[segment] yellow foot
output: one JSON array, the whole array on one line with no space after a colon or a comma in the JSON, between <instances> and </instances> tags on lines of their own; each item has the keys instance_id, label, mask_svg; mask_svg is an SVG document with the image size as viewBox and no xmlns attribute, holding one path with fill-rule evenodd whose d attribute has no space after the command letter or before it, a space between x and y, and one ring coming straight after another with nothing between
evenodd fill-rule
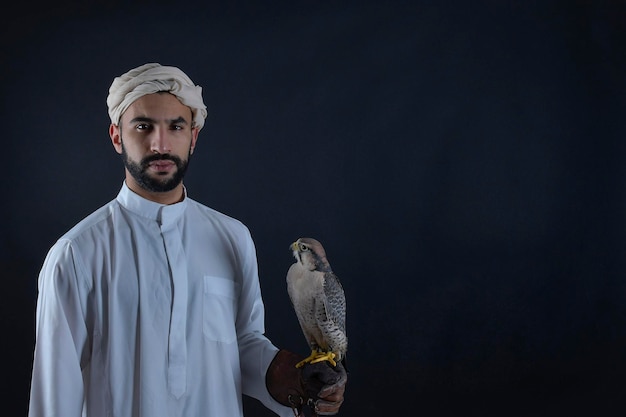
<instances>
[{"instance_id":1,"label":"yellow foot","mask_svg":"<svg viewBox=\"0 0 626 417\"><path fill-rule=\"evenodd\" d=\"M311 363L311 364L320 362L327 361L331 363L333 367L336 366L336 361L334 360L337 355L332 352L325 352L314 350L310 353L312 354L295 365L298 369L303 366L307 363Z\"/></svg>"}]
</instances>

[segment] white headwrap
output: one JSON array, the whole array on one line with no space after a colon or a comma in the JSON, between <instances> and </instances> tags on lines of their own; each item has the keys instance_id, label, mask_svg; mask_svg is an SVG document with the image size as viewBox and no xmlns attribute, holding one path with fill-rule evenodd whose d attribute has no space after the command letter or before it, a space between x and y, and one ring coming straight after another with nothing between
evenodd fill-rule
<instances>
[{"instance_id":1,"label":"white headwrap","mask_svg":"<svg viewBox=\"0 0 626 417\"><path fill-rule=\"evenodd\" d=\"M122 114L134 101L145 95L162 91L166 91L174 95L185 105L191 108L196 127L202 128L207 114L206 107L202 99L202 88L195 85L189 77L177 67L163 66L157 63L148 63L131 70L124 74L115 78L109 90L109 94L107 98L108 112L112 123L118 126Z\"/></svg>"}]
</instances>

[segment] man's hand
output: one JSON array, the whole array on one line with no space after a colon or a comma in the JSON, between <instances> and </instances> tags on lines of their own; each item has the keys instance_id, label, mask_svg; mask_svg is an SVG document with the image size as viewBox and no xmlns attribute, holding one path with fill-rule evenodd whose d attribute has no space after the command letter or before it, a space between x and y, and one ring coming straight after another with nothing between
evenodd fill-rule
<instances>
[{"instance_id":1,"label":"man's hand","mask_svg":"<svg viewBox=\"0 0 626 417\"><path fill-rule=\"evenodd\" d=\"M347 373L343 364L339 363L333 368L328 362L321 362L313 364L306 364L301 368L296 368L296 364L304 358L286 350L280 350L268 368L266 378L266 385L271 396L280 403L294 409L296 415L302 415L303 410L308 408L317 415L333 415L338 412L344 400L344 394L347 381Z\"/></svg>"},{"instance_id":2,"label":"man's hand","mask_svg":"<svg viewBox=\"0 0 626 417\"><path fill-rule=\"evenodd\" d=\"M345 386L347 382L347 374L343 364L339 363L333 368L328 362L321 362L313 364L307 364L303 367L302 374L303 383L307 394L309 398L308 402L311 406L317 415L333 415L337 413L344 400Z\"/></svg>"}]
</instances>

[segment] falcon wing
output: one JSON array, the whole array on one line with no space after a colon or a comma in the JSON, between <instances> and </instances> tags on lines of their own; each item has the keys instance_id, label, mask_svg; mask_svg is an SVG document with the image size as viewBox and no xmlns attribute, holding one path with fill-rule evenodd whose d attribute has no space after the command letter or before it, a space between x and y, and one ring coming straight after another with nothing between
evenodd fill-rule
<instances>
[{"instance_id":1,"label":"falcon wing","mask_svg":"<svg viewBox=\"0 0 626 417\"><path fill-rule=\"evenodd\" d=\"M324 302L327 318L336 324L345 335L346 331L346 327L345 323L346 319L346 304L344 290L337 276L332 272L325 272L324 291L325 297Z\"/></svg>"}]
</instances>

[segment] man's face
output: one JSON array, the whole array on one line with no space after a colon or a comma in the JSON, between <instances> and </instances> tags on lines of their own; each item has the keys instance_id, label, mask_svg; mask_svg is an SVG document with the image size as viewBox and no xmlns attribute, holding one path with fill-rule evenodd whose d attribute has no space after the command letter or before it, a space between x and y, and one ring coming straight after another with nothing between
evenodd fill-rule
<instances>
[{"instance_id":1,"label":"man's face","mask_svg":"<svg viewBox=\"0 0 626 417\"><path fill-rule=\"evenodd\" d=\"M192 113L190 108L182 104L174 95L167 93L156 93L143 96L135 101L123 114L118 129L112 127L111 136L115 147L121 155L127 171L127 182L130 188L136 190L135 184L147 193L164 193L174 190L181 185L197 138L198 128L192 128Z\"/></svg>"},{"instance_id":2,"label":"man's face","mask_svg":"<svg viewBox=\"0 0 626 417\"><path fill-rule=\"evenodd\" d=\"M133 161L130 157L122 140L122 152L121 157L126 168L137 183L144 189L151 192L164 192L172 190L181 183L188 166L189 159L183 160L177 156L166 154L156 154L152 156L148 156L139 161ZM155 165L170 166L173 162L176 166L176 170L170 175L164 170L156 173L156 178L152 172L152 169Z\"/></svg>"}]
</instances>

